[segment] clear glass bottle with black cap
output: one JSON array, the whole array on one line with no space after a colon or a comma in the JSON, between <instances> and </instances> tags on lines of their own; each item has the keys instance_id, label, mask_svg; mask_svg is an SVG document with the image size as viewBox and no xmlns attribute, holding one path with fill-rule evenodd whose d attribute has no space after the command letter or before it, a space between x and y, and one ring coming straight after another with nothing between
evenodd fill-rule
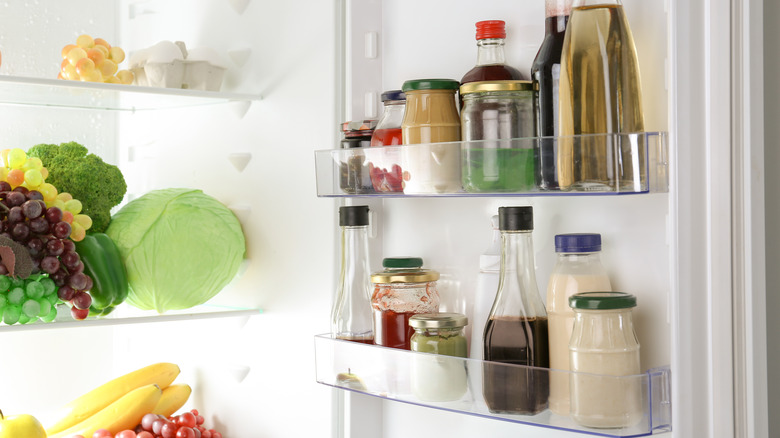
<instances>
[{"instance_id":1,"label":"clear glass bottle with black cap","mask_svg":"<svg viewBox=\"0 0 780 438\"><path fill-rule=\"evenodd\" d=\"M340 272L336 298L333 305L332 314L332 335L337 338L369 344L373 344L373 322L371 306L371 288L368 244L369 206L344 206L339 208L339 223L341 230L341 249Z\"/></svg>"},{"instance_id":2,"label":"clear glass bottle with black cap","mask_svg":"<svg viewBox=\"0 0 780 438\"><path fill-rule=\"evenodd\" d=\"M547 315L536 281L532 238L533 222L533 211L531 206L499 208L499 226L502 241L501 245L500 272L498 291L486 325L484 337L484 357L483 394L490 412L533 415L547 408L549 389L549 372L543 369L549 367ZM524 366L514 367L491 364L491 361Z\"/></svg>"}]
</instances>

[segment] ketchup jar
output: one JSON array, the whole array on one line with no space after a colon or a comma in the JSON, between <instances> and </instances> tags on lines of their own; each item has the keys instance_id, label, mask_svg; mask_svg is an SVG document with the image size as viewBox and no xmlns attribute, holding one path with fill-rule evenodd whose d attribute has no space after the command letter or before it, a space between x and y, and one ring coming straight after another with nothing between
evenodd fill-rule
<instances>
[{"instance_id":1,"label":"ketchup jar","mask_svg":"<svg viewBox=\"0 0 780 438\"><path fill-rule=\"evenodd\" d=\"M401 125L403 120L406 104L406 97L404 92L400 90L392 90L382 93L381 97L384 107L383 113L380 117L373 132L370 143L370 147L393 146L398 146L402 144L402 132ZM372 159L369 163L369 170L373 187L376 192L402 192L403 174L400 164L400 149L395 147L382 150L380 154L375 153L371 155Z\"/></svg>"},{"instance_id":2,"label":"ketchup jar","mask_svg":"<svg viewBox=\"0 0 780 438\"><path fill-rule=\"evenodd\" d=\"M410 317L419 314L438 313L440 301L437 284L440 274L434 270L422 269L423 262L421 258L415 257L400 257L398 258L384 258L383 263L384 270L371 275L371 281L374 286L371 302L373 311L374 339L374 344L389 347L410 350L411 340L414 330L409 324Z\"/></svg>"}]
</instances>

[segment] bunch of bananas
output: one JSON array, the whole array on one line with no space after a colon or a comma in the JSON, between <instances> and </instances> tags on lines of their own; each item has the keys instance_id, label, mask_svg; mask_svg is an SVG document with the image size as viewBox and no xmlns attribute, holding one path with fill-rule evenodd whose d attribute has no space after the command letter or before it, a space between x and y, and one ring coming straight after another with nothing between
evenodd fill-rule
<instances>
[{"instance_id":1,"label":"bunch of bananas","mask_svg":"<svg viewBox=\"0 0 780 438\"><path fill-rule=\"evenodd\" d=\"M191 388L185 384L172 384L180 371L177 365L169 363L156 363L131 372L106 383L79 397L64 406L58 416L59 420L45 428L48 438L66 438L76 434L91 438L97 429L106 429L114 434L127 429L132 429L141 422L142 417L149 413L159 414L167 417L172 415L185 404L191 393Z\"/></svg>"}]
</instances>

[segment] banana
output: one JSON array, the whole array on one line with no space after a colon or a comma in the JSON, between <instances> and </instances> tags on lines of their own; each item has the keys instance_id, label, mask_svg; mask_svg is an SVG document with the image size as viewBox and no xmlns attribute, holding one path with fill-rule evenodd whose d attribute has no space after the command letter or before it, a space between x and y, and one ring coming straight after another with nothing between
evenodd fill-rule
<instances>
[{"instance_id":1,"label":"banana","mask_svg":"<svg viewBox=\"0 0 780 438\"><path fill-rule=\"evenodd\" d=\"M92 437L95 431L99 429L108 429L112 434L116 434L126 429L132 429L140 423L143 416L151 411L158 404L163 392L157 384L150 384L136 388L85 420L67 429L52 435L46 435L50 438L64 438L79 435L86 437Z\"/></svg>"},{"instance_id":2,"label":"banana","mask_svg":"<svg viewBox=\"0 0 780 438\"><path fill-rule=\"evenodd\" d=\"M82 422L136 388L156 383L162 389L168 387L178 375L180 370L177 365L170 363L156 363L126 374L108 382L77 398L64 406L60 411L59 416L60 420L47 427L46 432L49 437Z\"/></svg>"},{"instance_id":3,"label":"banana","mask_svg":"<svg viewBox=\"0 0 780 438\"><path fill-rule=\"evenodd\" d=\"M152 413L162 415L166 417L170 417L186 403L191 393L191 387L186 384L173 384L164 389L161 397L156 407L151 411Z\"/></svg>"}]
</instances>

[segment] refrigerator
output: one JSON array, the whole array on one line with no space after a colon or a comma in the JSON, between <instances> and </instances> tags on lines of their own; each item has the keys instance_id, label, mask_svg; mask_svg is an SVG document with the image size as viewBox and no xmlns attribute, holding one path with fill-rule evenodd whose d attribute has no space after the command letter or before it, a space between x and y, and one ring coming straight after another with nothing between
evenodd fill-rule
<instances>
[{"instance_id":1,"label":"refrigerator","mask_svg":"<svg viewBox=\"0 0 780 438\"><path fill-rule=\"evenodd\" d=\"M122 170L129 187L123 204L161 187L199 188L233 210L246 237L247 256L236 278L204 307L160 316L127 308L110 318L0 327L4 356L0 364L0 406L5 414L29 413L47 421L59 406L117 376L153 362L174 362L182 369L177 381L190 384L194 390L184 409L197 409L225 437L297 437L508 436L571 437L577 436L770 437L779 429L769 416L778 390L770 371L778 360L773 355L772 251L778 245L769 225L778 204L771 198L771 147L763 148L774 129L772 41L771 18L779 15L772 2L708 0L624 1L640 64L645 124L654 165L647 193L592 196L542 194L412 196L348 195L333 187L333 159L338 158L341 122L377 118L382 110L379 95L409 79L430 77L458 79L476 63L475 22L496 18L507 22L506 62L527 74L544 35L544 1L293 0L282 2L242 0L121 0L116 2L35 0L0 4L0 111L2 148L77 141ZM480 255L492 242L491 218L502 205L534 207L533 243L539 292L544 294L554 261L554 234L598 231L604 240L602 257L615 289L637 295L636 324L649 393L641 431L586 430L546 419L500 418L473 409L478 394L461 406L417 402L400 393L346 390L333 383L334 366L358 366L383 375L403 375L414 355L368 346L346 346L329 338L330 312L339 273L338 207L365 204L371 208L370 249L372 270L380 271L382 257L413 254L441 273L442 310L473 314ZM188 48L210 47L226 69L219 91L57 81L61 48L85 33L123 47L129 56L162 41L183 41Z\"/></svg>"}]
</instances>

